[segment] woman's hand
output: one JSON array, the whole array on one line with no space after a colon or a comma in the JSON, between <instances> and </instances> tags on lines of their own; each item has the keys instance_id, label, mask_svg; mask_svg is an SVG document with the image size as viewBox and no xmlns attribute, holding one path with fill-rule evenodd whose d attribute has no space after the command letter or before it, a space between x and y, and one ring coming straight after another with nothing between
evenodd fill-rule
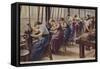
<instances>
[{"instance_id":1,"label":"woman's hand","mask_svg":"<svg viewBox=\"0 0 100 69\"><path fill-rule=\"evenodd\" d=\"M33 27L33 32L32 36L36 38L40 37L41 35L42 37L42 32L38 29L35 27Z\"/></svg>"}]
</instances>

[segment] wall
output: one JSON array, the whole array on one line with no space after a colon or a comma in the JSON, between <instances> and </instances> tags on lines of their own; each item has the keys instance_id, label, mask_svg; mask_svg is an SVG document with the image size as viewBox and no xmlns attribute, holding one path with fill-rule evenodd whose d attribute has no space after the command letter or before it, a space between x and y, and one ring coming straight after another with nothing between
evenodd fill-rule
<instances>
[{"instance_id":1,"label":"wall","mask_svg":"<svg viewBox=\"0 0 100 69\"><path fill-rule=\"evenodd\" d=\"M25 30L27 30L27 24L30 22L32 28L36 22L39 21L43 23L47 23L46 16L50 18L50 19L54 19L55 21L59 19L57 18L61 18L62 16L66 21L68 14L72 17L74 17L76 15L79 17L84 19L87 15L94 16L95 18L95 10L93 9L81 9L73 8L69 8L69 9L68 11L68 7L64 8L60 7L48 7L50 10L48 14L50 14L50 16L46 15L46 7L38 6L26 6L24 5L19 8L21 9L20 12L21 12L20 19L21 24L20 25L20 29L22 34L24 34ZM69 14L68 12L69 10Z\"/></svg>"}]
</instances>

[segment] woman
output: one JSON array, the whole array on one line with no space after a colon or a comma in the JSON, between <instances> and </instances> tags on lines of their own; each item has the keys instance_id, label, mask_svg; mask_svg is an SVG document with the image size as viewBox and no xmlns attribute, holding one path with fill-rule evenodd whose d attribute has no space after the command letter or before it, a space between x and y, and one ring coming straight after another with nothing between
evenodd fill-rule
<instances>
[{"instance_id":1,"label":"woman","mask_svg":"<svg viewBox=\"0 0 100 69\"><path fill-rule=\"evenodd\" d=\"M92 22L90 18L86 19L84 27L85 31L86 32L90 32L91 30L91 24Z\"/></svg>"},{"instance_id":2,"label":"woman","mask_svg":"<svg viewBox=\"0 0 100 69\"><path fill-rule=\"evenodd\" d=\"M63 30L63 37L61 38L63 38L62 42L63 40L63 45L64 45L63 49L64 49L66 55L66 46L68 43L70 37L71 31L71 29L69 25L65 22L64 18L61 18L60 21L61 26Z\"/></svg>"},{"instance_id":3,"label":"woman","mask_svg":"<svg viewBox=\"0 0 100 69\"><path fill-rule=\"evenodd\" d=\"M55 20L51 20L50 25L51 23L51 28L52 36L51 41L52 51L55 55L56 54L58 53L62 43L63 38L61 37L63 37L62 32L63 34L62 29L60 24L55 22Z\"/></svg>"},{"instance_id":4,"label":"woman","mask_svg":"<svg viewBox=\"0 0 100 69\"><path fill-rule=\"evenodd\" d=\"M73 20L71 24L71 31L70 40L72 43L70 44L74 44L76 35L76 21L73 17Z\"/></svg>"},{"instance_id":5,"label":"woman","mask_svg":"<svg viewBox=\"0 0 100 69\"><path fill-rule=\"evenodd\" d=\"M71 29L69 25L65 22L64 18L61 18L60 21L61 25L63 29L64 33L63 36L64 34L64 43L68 43L67 42L69 39L71 33Z\"/></svg>"},{"instance_id":6,"label":"woman","mask_svg":"<svg viewBox=\"0 0 100 69\"><path fill-rule=\"evenodd\" d=\"M84 21L82 17L79 23L79 35L81 35L83 33L84 29Z\"/></svg>"},{"instance_id":7,"label":"woman","mask_svg":"<svg viewBox=\"0 0 100 69\"><path fill-rule=\"evenodd\" d=\"M49 32L45 25L44 26L41 22L37 22L36 26L37 27L33 28L33 33L35 34L31 35L35 38L39 38L38 39L34 44L33 42L32 51L32 59L33 61L40 60L42 57L46 47L49 41L48 42L49 38Z\"/></svg>"},{"instance_id":8,"label":"woman","mask_svg":"<svg viewBox=\"0 0 100 69\"><path fill-rule=\"evenodd\" d=\"M87 34L92 32L92 25L91 27L92 23L92 19L89 17L90 18L86 19L84 27L85 33L87 33ZM86 46L86 50L90 50L90 47L92 46ZM92 36L88 36L88 38L90 37ZM90 40L89 39L89 41L90 41Z\"/></svg>"}]
</instances>

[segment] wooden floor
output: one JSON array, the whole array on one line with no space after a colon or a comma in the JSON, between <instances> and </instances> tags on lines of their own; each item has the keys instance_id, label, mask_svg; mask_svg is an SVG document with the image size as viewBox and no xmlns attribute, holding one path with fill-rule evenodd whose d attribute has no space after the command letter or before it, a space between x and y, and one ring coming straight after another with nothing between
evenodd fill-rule
<instances>
[{"instance_id":1,"label":"wooden floor","mask_svg":"<svg viewBox=\"0 0 100 69\"><path fill-rule=\"evenodd\" d=\"M84 60L88 60L95 59L94 55L95 53L95 49L87 50L85 50L85 58L80 58L79 53L79 45L78 44L72 45L74 46L71 45L67 46L66 49L67 50L65 55L64 50L65 49L61 48L59 54L52 54L53 58L53 60L49 60L51 59L48 57L43 57L42 60L36 61L30 61L24 62L20 62L21 64L32 63L39 63L48 62L52 62L57 61L55 62L60 61L71 61Z\"/></svg>"},{"instance_id":2,"label":"wooden floor","mask_svg":"<svg viewBox=\"0 0 100 69\"><path fill-rule=\"evenodd\" d=\"M71 45L66 47L66 51L67 50L65 55L63 48L61 48L59 54L53 54L53 60L66 59L66 60L69 59L80 59L79 54L79 45L78 44L72 45L74 46ZM85 58L94 58L95 50L93 49L89 50L85 50ZM45 57L41 60L49 60L49 58L47 57Z\"/></svg>"}]
</instances>

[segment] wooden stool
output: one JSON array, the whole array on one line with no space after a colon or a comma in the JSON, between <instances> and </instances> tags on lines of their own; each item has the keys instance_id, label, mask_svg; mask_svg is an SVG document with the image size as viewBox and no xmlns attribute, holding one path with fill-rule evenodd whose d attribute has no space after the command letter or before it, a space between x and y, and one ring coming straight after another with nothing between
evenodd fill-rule
<instances>
[{"instance_id":1,"label":"wooden stool","mask_svg":"<svg viewBox=\"0 0 100 69\"><path fill-rule=\"evenodd\" d=\"M28 61L29 59L29 50L25 49L21 50L20 51L20 61Z\"/></svg>"}]
</instances>

